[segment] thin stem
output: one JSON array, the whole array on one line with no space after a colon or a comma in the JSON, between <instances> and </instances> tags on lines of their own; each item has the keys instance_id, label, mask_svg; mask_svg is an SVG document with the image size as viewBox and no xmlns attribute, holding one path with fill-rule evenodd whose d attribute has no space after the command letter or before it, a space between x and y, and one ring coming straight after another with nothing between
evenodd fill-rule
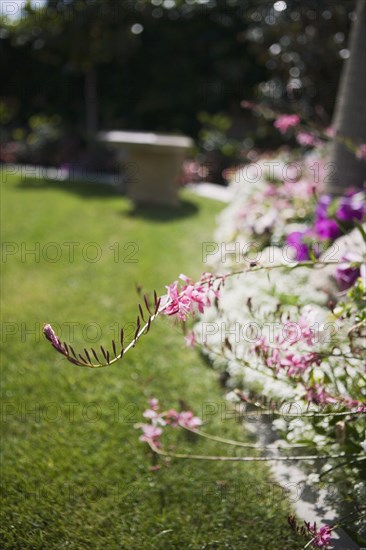
<instances>
[{"instance_id":1,"label":"thin stem","mask_svg":"<svg viewBox=\"0 0 366 550\"><path fill-rule=\"evenodd\" d=\"M94 369L103 368L107 367L115 363L121 359L132 347L134 347L137 342L151 323L154 321L163 310L159 310L156 314L152 315L149 322L146 322L144 326L140 330L137 334L135 338L131 341L124 350L108 363L102 364L92 364L94 363L88 364L78 365L78 366L90 368Z\"/></svg>"},{"instance_id":2,"label":"thin stem","mask_svg":"<svg viewBox=\"0 0 366 550\"><path fill-rule=\"evenodd\" d=\"M340 416L357 415L366 414L365 411L351 411L323 413L312 412L310 413L301 413L295 414L283 412L276 410L271 411L261 411L261 416L269 416L273 415L278 416L282 416L294 418L311 417L333 417ZM246 412L245 414L246 418L248 416L258 417L258 413L254 412Z\"/></svg>"},{"instance_id":3,"label":"thin stem","mask_svg":"<svg viewBox=\"0 0 366 550\"><path fill-rule=\"evenodd\" d=\"M137 342L144 332L149 329L152 322L162 313L171 305L172 300L168 300L161 308L158 304L155 312L138 332L128 346L122 350L122 352L109 361L109 352L106 356L102 348L103 354L107 362L95 364L90 361L86 361L83 357L79 355L81 361L75 354L75 360L68 351L68 348L64 349L60 341L58 341L60 348L54 347L70 361L79 366L96 369L97 368L103 368L115 363L121 359ZM241 275L250 272L265 270L269 271L273 269L281 268L283 269L287 268L292 269L299 267L324 266L338 264L338 261L328 261L324 262L317 260L307 260L302 262L294 261L290 263L285 263L270 265L257 265L236 271L223 275L211 275L208 279L201 281L201 284L208 284L212 286L214 282L219 281L223 282L228 278L237 275ZM158 299L155 293L156 300ZM89 358L87 353L87 360Z\"/></svg>"},{"instance_id":4,"label":"thin stem","mask_svg":"<svg viewBox=\"0 0 366 550\"><path fill-rule=\"evenodd\" d=\"M219 437L197 429L191 429L185 426L180 425L180 427L190 432L194 433L207 439L223 443L230 445L235 446L246 448L250 448L263 451L268 449L275 450L286 449L299 448L303 448L308 446L304 444L284 445L282 446L270 445L263 447L256 444L250 444L241 442L234 440Z\"/></svg>"},{"instance_id":5,"label":"thin stem","mask_svg":"<svg viewBox=\"0 0 366 550\"><path fill-rule=\"evenodd\" d=\"M360 458L356 458L356 459L350 462L347 461L332 467L327 470L319 475L319 480L326 476L327 475L331 472L343 466L352 464L366 460L366 456L362 457L362 455Z\"/></svg>"},{"instance_id":6,"label":"thin stem","mask_svg":"<svg viewBox=\"0 0 366 550\"><path fill-rule=\"evenodd\" d=\"M274 461L290 461L313 460L331 459L342 458L346 456L355 457L361 454L350 454L342 453L331 455L315 455L270 457L249 457L217 456L188 454L180 453L168 452L158 448L152 441L148 441L148 443L153 452L163 456L185 459L202 460L214 461L235 462Z\"/></svg>"}]
</instances>

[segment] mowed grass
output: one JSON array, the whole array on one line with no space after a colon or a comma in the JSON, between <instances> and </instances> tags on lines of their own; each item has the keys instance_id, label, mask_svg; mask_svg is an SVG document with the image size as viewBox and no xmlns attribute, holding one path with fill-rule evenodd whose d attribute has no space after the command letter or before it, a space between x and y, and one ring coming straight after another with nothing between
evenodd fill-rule
<instances>
[{"instance_id":1,"label":"mowed grass","mask_svg":"<svg viewBox=\"0 0 366 550\"><path fill-rule=\"evenodd\" d=\"M245 437L238 423L225 418L222 393L215 373L207 368L197 351L186 348L180 331L169 319L159 319L150 332L118 365L96 371L73 366L53 351L41 334L43 322L53 322L64 339L72 340L75 346L102 344L108 346L116 331L125 326L127 333L137 314L136 282L162 295L165 285L176 279L181 272L196 277L206 268L201 263L201 242L211 239L216 217L223 205L183 192L184 204L176 212L146 207L134 212L130 203L107 187L3 176L2 192L3 268L2 307L2 497L1 547L7 549L168 549L183 548L202 549L293 550L301 546L287 526L287 514L290 509L282 490L272 483L266 465L258 463L232 464L173 460L164 462L152 456L145 444L140 443L134 424L141 421L148 397L157 396L165 407L189 406L201 416L208 404L211 415L206 429L227 436ZM240 451L180 434L171 442L176 450L216 454L232 454ZM152 464L161 464L161 470L151 471Z\"/></svg>"}]
</instances>

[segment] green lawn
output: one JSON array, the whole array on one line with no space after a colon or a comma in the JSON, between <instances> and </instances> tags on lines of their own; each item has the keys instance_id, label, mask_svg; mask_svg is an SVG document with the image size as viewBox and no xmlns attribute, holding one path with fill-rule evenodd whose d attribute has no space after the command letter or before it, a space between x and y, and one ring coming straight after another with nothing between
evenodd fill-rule
<instances>
[{"instance_id":1,"label":"green lawn","mask_svg":"<svg viewBox=\"0 0 366 550\"><path fill-rule=\"evenodd\" d=\"M160 471L150 471L153 460L145 445L139 442L134 423L139 422L148 398L157 395L167 407L178 407L182 399L200 415L205 403L221 403L222 397L216 374L208 368L195 350L187 349L177 328L167 319L159 319L152 330L122 362L109 368L94 371L73 366L53 351L41 335L42 324L49 321L60 327L62 338L69 339L72 326L74 344L80 347L84 338L108 345L116 329L136 319L135 283L142 283L147 290L156 288L159 293L182 272L197 277L204 268L200 264L202 241L211 239L220 204L185 193L183 206L174 214L154 209L132 210L130 203L106 187L3 177L2 190L3 260L2 344L3 348L2 379L3 416L2 485L3 489L1 547L7 549L155 549L192 548L196 549L293 550L300 547L287 525L288 506L281 490L271 483L266 466L262 464L227 464L173 460L162 465ZM233 448L221 449L213 443L192 440L179 433L177 449L187 448L206 453L233 453ZM217 413L208 428L224 435L243 437L240 427L231 421L225 422Z\"/></svg>"}]
</instances>

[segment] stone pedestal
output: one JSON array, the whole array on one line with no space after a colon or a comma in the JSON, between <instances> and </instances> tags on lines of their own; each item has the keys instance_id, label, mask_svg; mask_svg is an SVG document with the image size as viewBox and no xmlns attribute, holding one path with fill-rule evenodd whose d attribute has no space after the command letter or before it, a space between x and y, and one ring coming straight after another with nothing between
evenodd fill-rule
<instances>
[{"instance_id":1,"label":"stone pedestal","mask_svg":"<svg viewBox=\"0 0 366 550\"><path fill-rule=\"evenodd\" d=\"M193 146L193 142L190 138L183 136L173 136L150 133L117 131L110 131L99 133L99 140L118 149L120 162L126 173L126 180L127 196L137 204L146 203L154 203L175 206L179 205L177 179L184 159L189 148Z\"/></svg>"}]
</instances>

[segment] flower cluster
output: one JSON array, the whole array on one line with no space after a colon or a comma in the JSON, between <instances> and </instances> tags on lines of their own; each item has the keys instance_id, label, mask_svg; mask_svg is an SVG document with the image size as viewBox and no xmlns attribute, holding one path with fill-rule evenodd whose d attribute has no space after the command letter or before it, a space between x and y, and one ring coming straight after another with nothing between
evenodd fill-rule
<instances>
[{"instance_id":1,"label":"flower cluster","mask_svg":"<svg viewBox=\"0 0 366 550\"><path fill-rule=\"evenodd\" d=\"M313 525L307 524L309 531L313 535L312 543L315 548L328 548L331 543L331 536L332 528L328 526L323 526L319 529L316 528L315 522Z\"/></svg>"},{"instance_id":2,"label":"flower cluster","mask_svg":"<svg viewBox=\"0 0 366 550\"><path fill-rule=\"evenodd\" d=\"M206 309L188 340L201 344L215 369L224 371L229 399L238 401L242 392L252 404L275 401L296 403L298 414L293 418L276 418L272 424L278 435L291 444L319 445L329 457L333 445L347 455L363 456L366 428L366 381L365 371L366 303L365 230L363 224L366 212L364 192L349 189L342 197L334 198L324 194L323 183L326 179L329 162L325 148L305 154L302 161L283 151L275 157L266 156L258 159L255 165L239 170L232 183L233 199L220 217L215 239L225 245L224 250L234 250L237 242L242 250L247 243L255 243L256 265L264 269L246 273L241 277L227 277L217 303ZM320 468L320 473L339 488L338 504L344 500L345 484L365 487L361 465L346 458L342 470L335 468L331 459ZM248 258L222 255L223 246L212 259L213 271L223 272L223 264L227 275L249 266ZM329 548L331 529L326 526L317 529L316 525L305 524L304 530L315 548ZM301 177L292 181L287 177L292 158L301 168ZM284 131L298 124L296 119L278 119L276 126ZM289 248L293 251L296 269L277 268L287 262ZM310 270L301 264L313 262L320 264ZM330 261L326 267L320 263Z\"/></svg>"},{"instance_id":3,"label":"flower cluster","mask_svg":"<svg viewBox=\"0 0 366 550\"><path fill-rule=\"evenodd\" d=\"M233 176L230 186L232 191L233 199L226 209L220 214L218 227L215 233L216 242L226 242L228 250L240 245L241 252L245 253L250 242L256 252L267 246L282 246L290 233L306 231L313 219L316 201L315 197L324 193L324 183L328 174L327 161L327 153L324 147L303 156L291 153L284 149L275 155L253 156L252 162L238 169ZM210 255L208 261L214 265L224 261L220 253ZM231 263L227 254L224 258L225 267ZM238 262L236 255L234 261Z\"/></svg>"},{"instance_id":4,"label":"flower cluster","mask_svg":"<svg viewBox=\"0 0 366 550\"><path fill-rule=\"evenodd\" d=\"M334 199L328 195L321 196L316 206L314 219L312 225L307 227L301 231L294 231L289 234L286 239L286 243L295 249L295 256L297 260L305 260L310 258L311 254L314 256L319 256L319 242L326 241L324 248L328 246L353 226L355 222L362 223L366 214L366 210L365 193L354 190L348 190L344 196L339 198ZM313 243L317 244L314 249Z\"/></svg>"},{"instance_id":5,"label":"flower cluster","mask_svg":"<svg viewBox=\"0 0 366 550\"><path fill-rule=\"evenodd\" d=\"M310 350L315 340L314 330L309 325L305 319L300 317L297 323L288 321L284 323L280 334L272 338L272 344L268 342L267 338L263 337L254 345L253 350L277 376L281 370L286 370L286 375L292 377L298 377L303 374L312 366L320 365L321 360L321 356L317 353ZM293 349L295 345L300 343L310 349L299 352Z\"/></svg>"},{"instance_id":6,"label":"flower cluster","mask_svg":"<svg viewBox=\"0 0 366 550\"><path fill-rule=\"evenodd\" d=\"M185 283L179 289L179 283L176 281L167 287L167 295L163 297L162 302L161 312L169 316L177 316L180 320L185 321L190 314L194 315L197 311L202 314L206 307L210 306L212 297L218 297L218 290L213 287L215 278L209 273L204 273L196 284L189 278L181 273L180 278Z\"/></svg>"},{"instance_id":7,"label":"flower cluster","mask_svg":"<svg viewBox=\"0 0 366 550\"><path fill-rule=\"evenodd\" d=\"M313 548L321 548L326 549L330 548L331 543L332 527L325 525L317 529L316 523L310 524L310 522L303 521L305 525L299 526L295 517L290 515L288 519L289 524L294 531L298 534L305 537L311 536L310 543Z\"/></svg>"},{"instance_id":8,"label":"flower cluster","mask_svg":"<svg viewBox=\"0 0 366 550\"><path fill-rule=\"evenodd\" d=\"M195 416L191 410L178 412L176 409L171 409L164 411L160 411L159 401L155 398L149 399L149 408L144 411L143 416L150 423L139 423L134 427L141 429L143 433L140 437L140 441L149 443L158 448L161 444L160 439L163 433L163 428L169 426L173 428L180 427L195 431L198 427L202 425L202 421L199 417Z\"/></svg>"}]
</instances>

